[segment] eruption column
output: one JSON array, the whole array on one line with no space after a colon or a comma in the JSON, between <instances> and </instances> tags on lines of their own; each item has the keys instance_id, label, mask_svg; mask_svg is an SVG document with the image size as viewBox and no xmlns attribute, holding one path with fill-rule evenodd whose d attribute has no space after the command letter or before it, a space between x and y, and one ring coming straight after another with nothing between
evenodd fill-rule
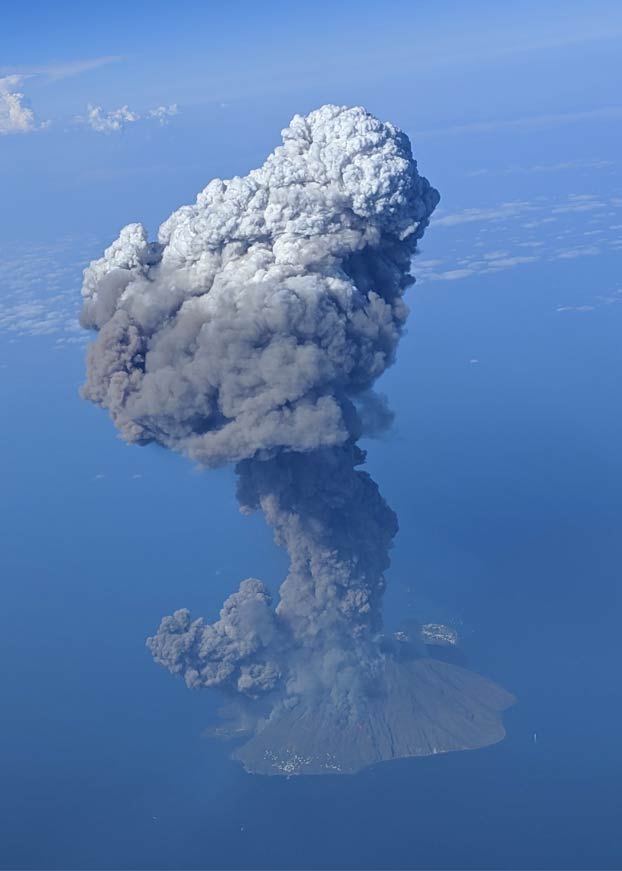
<instances>
[{"instance_id":1,"label":"eruption column","mask_svg":"<svg viewBox=\"0 0 622 871\"><path fill-rule=\"evenodd\" d=\"M412 281L410 263L440 196L418 172L406 134L357 108L325 106L305 117L295 116L283 133L283 144L246 177L211 181L192 206L181 207L160 227L157 242L149 242L144 226L132 223L84 274L82 325L99 333L89 349L85 397L107 409L125 440L143 445L154 441L209 467L235 462L241 510L262 510L279 543L292 560L275 609L262 582L249 578L226 601L218 621L209 625L181 610L166 618L148 644L156 660L193 687L216 687L228 695L251 738L235 752L249 770L275 773L352 771L384 759L478 746L503 737L499 713L512 699L479 676L427 658L419 641L398 645L383 635L381 603L397 519L362 466L365 457L356 440L389 422L390 414L373 390L374 381L391 365L407 314L403 294Z\"/></svg>"}]
</instances>

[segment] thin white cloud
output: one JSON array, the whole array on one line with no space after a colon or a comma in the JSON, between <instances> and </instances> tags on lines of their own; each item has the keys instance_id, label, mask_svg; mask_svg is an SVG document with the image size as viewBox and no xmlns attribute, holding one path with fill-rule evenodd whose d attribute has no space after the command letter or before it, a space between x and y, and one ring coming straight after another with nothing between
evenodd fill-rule
<instances>
[{"instance_id":1,"label":"thin white cloud","mask_svg":"<svg viewBox=\"0 0 622 871\"><path fill-rule=\"evenodd\" d=\"M603 202L593 195L588 194L584 195L570 194L567 203L552 208L551 213L556 214L560 214L576 212L587 212L607 208L608 204Z\"/></svg>"},{"instance_id":2,"label":"thin white cloud","mask_svg":"<svg viewBox=\"0 0 622 871\"><path fill-rule=\"evenodd\" d=\"M478 275L493 274L505 270L514 268L521 265L533 263L541 259L539 254L527 255L513 255L503 249L481 254L479 259L468 257L458 261L455 268L440 270L435 268L440 262L432 260L427 261L428 265L424 266L425 261L421 262L415 261L414 270L419 283L424 283L428 281L456 281Z\"/></svg>"},{"instance_id":3,"label":"thin white cloud","mask_svg":"<svg viewBox=\"0 0 622 871\"><path fill-rule=\"evenodd\" d=\"M465 209L459 212L443 215L433 220L433 226L453 226L466 223L500 221L532 211L538 208L532 202L514 201L505 203L489 208L473 208Z\"/></svg>"},{"instance_id":4,"label":"thin white cloud","mask_svg":"<svg viewBox=\"0 0 622 871\"><path fill-rule=\"evenodd\" d=\"M576 247L558 250L553 256L554 259L574 259L586 256L598 256L602 251L596 246L579 246Z\"/></svg>"},{"instance_id":5,"label":"thin white cloud","mask_svg":"<svg viewBox=\"0 0 622 871\"><path fill-rule=\"evenodd\" d=\"M425 276L425 280L434 280L451 281L460 280L476 274L476 270L472 268L463 268L459 269L449 270L439 273L431 272Z\"/></svg>"},{"instance_id":6,"label":"thin white cloud","mask_svg":"<svg viewBox=\"0 0 622 871\"><path fill-rule=\"evenodd\" d=\"M487 133L497 132L503 130L535 130L588 121L614 121L622 119L622 105L613 105L576 112L553 113L522 117L513 119L494 119L487 121L475 122L425 130L418 133L417 139L436 136Z\"/></svg>"},{"instance_id":7,"label":"thin white cloud","mask_svg":"<svg viewBox=\"0 0 622 871\"><path fill-rule=\"evenodd\" d=\"M549 216L544 218L536 219L523 223L521 227L528 229L533 229L541 226L547 224L555 222L558 218Z\"/></svg>"},{"instance_id":8,"label":"thin white cloud","mask_svg":"<svg viewBox=\"0 0 622 871\"><path fill-rule=\"evenodd\" d=\"M595 306L585 304L583 305L566 305L558 306L556 309L557 312L582 312L593 311L595 308Z\"/></svg>"},{"instance_id":9,"label":"thin white cloud","mask_svg":"<svg viewBox=\"0 0 622 871\"><path fill-rule=\"evenodd\" d=\"M512 268L518 265L535 262L536 260L541 259L537 256L533 255L531 256L515 256L498 258L490 260L485 269L480 270L483 272L495 272L507 269Z\"/></svg>"},{"instance_id":10,"label":"thin white cloud","mask_svg":"<svg viewBox=\"0 0 622 871\"><path fill-rule=\"evenodd\" d=\"M554 173L567 171L596 170L608 169L614 166L614 162L610 160L596 159L576 159L549 164L539 164L527 166L512 166L501 169L480 169L468 173L468 177L478 177L487 175L502 176L516 174L549 173Z\"/></svg>"},{"instance_id":11,"label":"thin white cloud","mask_svg":"<svg viewBox=\"0 0 622 871\"><path fill-rule=\"evenodd\" d=\"M432 230L437 226L443 227L443 247L447 254L441 262L434 258L435 250L427 248L428 257L414 259L413 270L419 283L457 281L474 277L479 278L539 261L561 263L582 258L595 257L622 249L622 239L616 231L622 228L619 219L622 197L573 192L561 197L538 196L533 199L504 202L442 214L432 221Z\"/></svg>"},{"instance_id":12,"label":"thin white cloud","mask_svg":"<svg viewBox=\"0 0 622 871\"><path fill-rule=\"evenodd\" d=\"M93 58L37 65L10 67L0 67L0 75L43 76L51 80L59 80L78 75L109 64L121 61L122 56L111 55Z\"/></svg>"},{"instance_id":13,"label":"thin white cloud","mask_svg":"<svg viewBox=\"0 0 622 871\"><path fill-rule=\"evenodd\" d=\"M447 214L440 213L438 217L432 219L432 227L452 227L470 223L494 224L517 218L528 217L529 219L521 224L522 228L533 229L557 221L559 216L576 213L602 212L612 207L617 208L622 201L618 202L618 198L601 199L592 194L569 194L563 202L551 202L542 197L531 201L511 201L484 208L470 208ZM595 215L594 222L598 222L599 216ZM608 216L616 212L607 212Z\"/></svg>"},{"instance_id":14,"label":"thin white cloud","mask_svg":"<svg viewBox=\"0 0 622 871\"><path fill-rule=\"evenodd\" d=\"M580 312L578 313L593 311L598 308L622 302L622 288L618 288L606 294L597 296L591 304L560 305L556 307L556 312Z\"/></svg>"},{"instance_id":15,"label":"thin white cloud","mask_svg":"<svg viewBox=\"0 0 622 871\"><path fill-rule=\"evenodd\" d=\"M415 263L417 271L426 270L442 265L442 261L439 259L426 259L417 257Z\"/></svg>"}]
</instances>

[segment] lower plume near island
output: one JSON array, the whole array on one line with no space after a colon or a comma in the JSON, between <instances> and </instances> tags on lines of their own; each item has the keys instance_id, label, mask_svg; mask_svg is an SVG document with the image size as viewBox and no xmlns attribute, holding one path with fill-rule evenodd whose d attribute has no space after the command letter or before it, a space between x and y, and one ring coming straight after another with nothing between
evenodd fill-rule
<instances>
[{"instance_id":1,"label":"lower plume near island","mask_svg":"<svg viewBox=\"0 0 622 871\"><path fill-rule=\"evenodd\" d=\"M268 774L352 773L380 761L486 746L503 738L502 711L514 701L503 689L460 666L429 656L431 635L444 636L435 623L415 633L387 633L382 626L382 597L398 520L363 467L366 455L357 442L390 426L392 414L372 386L393 361L408 312L403 297L411 283L411 261L440 196L418 172L407 135L360 109L326 105L304 117L297 115L282 133L283 141L258 169L241 178L211 181L191 206L182 206L161 225L156 242L150 242L142 224L128 224L113 244L85 270L81 323L98 334L89 348L84 397L106 409L125 440L138 444L158 443L208 468L235 463L239 505L244 513L261 510L291 562L275 606L264 582L250 577L226 600L218 620L210 624L182 609L165 618L147 644L155 660L192 688L216 690L226 700L222 712L227 724L214 731L238 740L234 754L249 772Z\"/></svg>"}]
</instances>

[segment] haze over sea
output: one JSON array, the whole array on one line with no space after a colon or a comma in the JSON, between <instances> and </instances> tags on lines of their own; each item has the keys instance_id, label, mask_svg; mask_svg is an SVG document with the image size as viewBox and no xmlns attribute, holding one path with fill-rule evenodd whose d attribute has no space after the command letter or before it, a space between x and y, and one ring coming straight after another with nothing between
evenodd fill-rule
<instances>
[{"instance_id":1,"label":"haze over sea","mask_svg":"<svg viewBox=\"0 0 622 871\"><path fill-rule=\"evenodd\" d=\"M419 9L411 3L352 3L224 8L140 3L77 11L69 3L10 10L0 40L3 76L16 76L37 117L25 133L0 135L0 388L2 453L0 637L2 712L0 719L0 868L619 868L620 748L620 435L622 193L619 84L622 17L617 3L566 3L562 21L553 4L440 3ZM471 667L516 693L518 705L506 714L507 739L484 750L382 764L353 777L252 778L228 758L228 746L202 737L219 703L208 694L192 693L153 663L144 643L164 615L181 606L212 619L240 580L253 574L276 590L288 565L260 517L238 514L231 469L200 474L187 462L157 448L126 447L102 413L79 398L86 338L76 325L82 269L130 220L143 220L153 235L159 223L216 176L229 177L259 166L292 116L329 102L360 105L407 131L422 173L439 189L442 198L413 265L418 283L406 294L412 314L394 366L379 382L397 416L391 432L367 443L369 469L400 520L384 610L390 629L410 615L457 626ZM108 113L125 105L139 117L105 132L88 120L87 102ZM148 112L177 104L176 113L150 117Z\"/></svg>"}]
</instances>

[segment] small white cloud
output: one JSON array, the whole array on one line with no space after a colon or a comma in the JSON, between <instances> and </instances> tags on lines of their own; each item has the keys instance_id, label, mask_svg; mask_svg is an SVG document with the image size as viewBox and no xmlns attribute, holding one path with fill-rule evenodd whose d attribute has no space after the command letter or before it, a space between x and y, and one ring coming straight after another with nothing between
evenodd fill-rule
<instances>
[{"instance_id":1,"label":"small white cloud","mask_svg":"<svg viewBox=\"0 0 622 871\"><path fill-rule=\"evenodd\" d=\"M95 131L101 133L112 133L122 131L127 125L143 120L157 120L162 125L166 124L169 118L179 113L177 104L172 104L168 106L159 106L149 110L143 115L130 109L128 104L106 113L100 105L88 104L86 116L80 116L76 120L86 124Z\"/></svg>"},{"instance_id":2,"label":"small white cloud","mask_svg":"<svg viewBox=\"0 0 622 871\"><path fill-rule=\"evenodd\" d=\"M147 116L154 119L158 120L162 125L167 123L169 118L178 114L178 108L177 104L172 104L168 106L160 106L148 111Z\"/></svg>"},{"instance_id":3,"label":"small white cloud","mask_svg":"<svg viewBox=\"0 0 622 871\"><path fill-rule=\"evenodd\" d=\"M101 106L89 104L87 108L87 116L83 119L94 131L104 133L117 132L123 129L127 124L136 122L139 118L138 114L130 110L127 105L123 106L118 109L105 113Z\"/></svg>"},{"instance_id":4,"label":"small white cloud","mask_svg":"<svg viewBox=\"0 0 622 871\"><path fill-rule=\"evenodd\" d=\"M11 75L0 79L0 135L4 135L30 132L37 129L38 125L33 111L24 102L24 94L17 90L23 79L21 75Z\"/></svg>"}]
</instances>

